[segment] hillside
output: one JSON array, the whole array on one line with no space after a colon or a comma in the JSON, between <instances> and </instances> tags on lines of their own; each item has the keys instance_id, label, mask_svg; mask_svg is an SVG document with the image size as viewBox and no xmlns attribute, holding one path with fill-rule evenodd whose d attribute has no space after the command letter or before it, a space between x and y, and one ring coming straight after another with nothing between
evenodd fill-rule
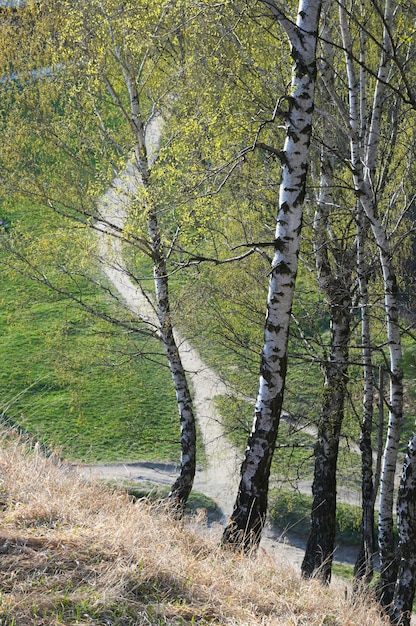
<instances>
[{"instance_id":1,"label":"hillside","mask_svg":"<svg viewBox=\"0 0 416 626\"><path fill-rule=\"evenodd\" d=\"M173 522L162 507L143 501L132 503L124 493L115 492L102 485L83 480L70 468L51 458L45 458L37 446L33 448L12 432L3 431L0 462L2 503L3 507L0 542L1 560L1 590L0 623L5 626L100 625L178 624L293 625L379 625L386 623L378 615L377 608L363 601L352 603L343 581L325 589L315 581L303 581L287 563L277 563L263 550L257 558L243 558L220 550L215 529L208 531L201 514L184 522Z\"/></svg>"}]
</instances>

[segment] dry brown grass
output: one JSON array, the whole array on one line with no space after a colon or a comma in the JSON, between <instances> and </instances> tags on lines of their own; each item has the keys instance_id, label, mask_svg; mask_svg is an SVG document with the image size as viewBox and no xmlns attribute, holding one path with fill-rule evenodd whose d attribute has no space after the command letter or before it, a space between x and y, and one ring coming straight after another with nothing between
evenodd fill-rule
<instances>
[{"instance_id":1,"label":"dry brown grass","mask_svg":"<svg viewBox=\"0 0 416 626\"><path fill-rule=\"evenodd\" d=\"M209 537L198 520L183 522L172 521L164 509L143 501L132 503L125 494L80 479L71 469L43 456L39 449L33 448L8 434L4 436L0 458L0 491L3 507L0 535L0 626L54 626L80 624L129 626L145 624L201 624L316 626L377 626L388 623L381 619L375 606L365 600L354 604L345 596L345 583L322 588L317 581L306 582L287 564L278 564L262 550L256 558L247 558L222 551L218 546L218 537Z\"/></svg>"}]
</instances>

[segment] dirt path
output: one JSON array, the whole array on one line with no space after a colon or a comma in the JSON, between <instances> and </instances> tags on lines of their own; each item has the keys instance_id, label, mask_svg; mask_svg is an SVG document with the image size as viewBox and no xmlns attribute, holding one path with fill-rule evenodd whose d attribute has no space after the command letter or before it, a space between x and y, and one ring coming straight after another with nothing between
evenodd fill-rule
<instances>
[{"instance_id":1,"label":"dirt path","mask_svg":"<svg viewBox=\"0 0 416 626\"><path fill-rule=\"evenodd\" d=\"M207 462L204 470L199 470L197 478L199 490L215 500L226 517L230 515L237 486L238 467L240 460L236 449L230 445L223 435L220 415L216 409L214 401L215 396L226 393L226 388L219 376L202 361L197 351L175 330L175 335L183 365L189 376L193 389L195 410L205 450ZM122 231L129 201L141 184L140 178L135 174L132 166L128 165L125 171L118 177L102 199L100 205L100 231L99 252L101 265L107 277L120 295L129 311L157 330L158 324L156 313L150 298L141 286L132 282L123 260L121 239L119 235ZM162 126L160 118L156 116L149 125L146 133L148 150L151 159L156 153ZM169 468L166 480L173 484L175 476L174 468ZM112 470L101 468L107 477ZM114 472L124 471L118 466L114 466Z\"/></svg>"},{"instance_id":2,"label":"dirt path","mask_svg":"<svg viewBox=\"0 0 416 626\"><path fill-rule=\"evenodd\" d=\"M197 470L194 485L194 489L212 498L223 512L222 522L226 521L231 513L237 490L241 455L225 438L220 415L216 409L214 400L217 395L226 393L226 386L217 374L205 364L191 344L176 332L180 355L191 382L194 394L195 411L206 454L206 466ZM129 164L123 173L115 179L112 186L103 197L100 204L99 241L99 257L104 272L129 311L155 329L159 326L151 298L141 287L132 281L123 261L121 235L129 200L142 183ZM85 465L79 469L84 476L105 479L126 479L139 482L148 481L168 485L173 483L177 473L177 467L154 463L117 463L98 465ZM278 558L299 566L303 557L303 542L285 533L278 536L268 528L261 543ZM149 125L147 131L147 144L150 155L155 155L161 132L161 119L156 117ZM354 562L355 556L338 550L336 556L341 561Z\"/></svg>"}]
</instances>

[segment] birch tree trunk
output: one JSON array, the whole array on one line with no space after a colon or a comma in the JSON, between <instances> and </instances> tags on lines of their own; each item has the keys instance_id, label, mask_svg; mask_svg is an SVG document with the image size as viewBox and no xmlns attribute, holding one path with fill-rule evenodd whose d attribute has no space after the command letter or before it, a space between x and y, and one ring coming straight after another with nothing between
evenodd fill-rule
<instances>
[{"instance_id":1,"label":"birch tree trunk","mask_svg":"<svg viewBox=\"0 0 416 626\"><path fill-rule=\"evenodd\" d=\"M367 231L360 203L358 203L357 210L357 272L359 291L361 319L361 351L363 362L363 416L361 426L360 446L361 456L361 476L362 510L359 553L354 568L354 576L356 580L364 580L368 585L373 578L375 546L374 526L375 516L374 510L377 486L373 479L373 456L372 437L374 398L373 370L369 300L366 259L365 254L365 235Z\"/></svg>"},{"instance_id":2,"label":"birch tree trunk","mask_svg":"<svg viewBox=\"0 0 416 626\"><path fill-rule=\"evenodd\" d=\"M359 200L356 205L356 228L357 232L356 241L357 251L356 262L360 312L361 316L361 351L363 363L363 415L361 425L360 445L361 457L361 477L362 511L360 534L360 545L354 569L354 577L356 582L363 580L368 585L373 577L375 545L374 526L375 515L374 510L377 487L373 478L373 460L372 435L374 404L374 391L371 334L370 303L368 285L368 270L365 246L367 240L368 224ZM360 63L359 70L360 92L360 133L364 138L367 134L367 75L366 66L368 37L365 29L360 29Z\"/></svg>"},{"instance_id":3,"label":"birch tree trunk","mask_svg":"<svg viewBox=\"0 0 416 626\"><path fill-rule=\"evenodd\" d=\"M399 564L398 575L394 593L392 615L392 623L402 626L410 626L416 585L416 462L416 434L413 435L408 445L407 453L403 469L398 497L397 511L399 535Z\"/></svg>"},{"instance_id":4,"label":"birch tree trunk","mask_svg":"<svg viewBox=\"0 0 416 626\"><path fill-rule=\"evenodd\" d=\"M120 54L119 50L115 47L114 54L118 61L126 84L130 100L131 124L135 140L134 144L135 164L142 186L138 191L138 200L146 214L146 221L150 244L155 288L156 306L160 335L166 354L175 389L180 418L181 438L181 457L180 474L171 489L169 496L179 517L182 513L193 485L196 467L196 430L192 399L186 376L174 335L170 309L169 282L165 253L162 241L156 201L153 197L150 178L151 160L146 147L145 127L143 122L137 85L133 68L129 66L129 61ZM110 94L114 95L110 87Z\"/></svg>"},{"instance_id":5,"label":"birch tree trunk","mask_svg":"<svg viewBox=\"0 0 416 626\"><path fill-rule=\"evenodd\" d=\"M322 365L325 377L324 388L315 453L314 478L312 487L313 499L311 514L311 528L301 569L305 577L318 576L324 583L330 580L336 528L336 475L340 434L344 415L344 405L348 381L348 359L350 338L352 277L354 266L354 248L348 243L331 236L330 210L333 206L332 191L334 184L333 176L334 146L331 129L325 125L325 145L322 149L320 190L319 199L314 221L314 248L318 277L318 283L328 302L331 334L328 361Z\"/></svg>"},{"instance_id":6,"label":"birch tree trunk","mask_svg":"<svg viewBox=\"0 0 416 626\"><path fill-rule=\"evenodd\" d=\"M382 224L375 214L375 208L370 196L370 190L363 177L360 164L355 162L355 169L354 180L357 191L360 195L360 201L370 223L378 248L383 277L384 289L384 305L386 317L386 324L390 363L389 417L386 443L383 458L380 486L379 541L381 595L382 605L390 605L392 598L393 588L396 576L396 558L394 546L393 525L394 484L398 455L403 417L403 372L401 364L402 356L397 297L398 291L395 273L388 239Z\"/></svg>"},{"instance_id":7,"label":"birch tree trunk","mask_svg":"<svg viewBox=\"0 0 416 626\"><path fill-rule=\"evenodd\" d=\"M336 474L341 427L344 415L344 403L348 380L348 353L350 337L351 295L347 290L341 289L338 293L338 303L332 296L331 307L331 345L329 362L325 366L325 382L317 442L315 446L315 459L314 478L312 487L313 499L311 519L311 528L302 565L302 574L307 577L316 576L324 582L330 581L335 539L336 519Z\"/></svg>"},{"instance_id":8,"label":"birch tree trunk","mask_svg":"<svg viewBox=\"0 0 416 626\"><path fill-rule=\"evenodd\" d=\"M172 486L169 496L177 510L177 514L181 514L192 489L196 468L196 430L192 399L187 381L185 372L174 336L170 310L168 275L159 226L157 212L154 206L149 209L147 221L152 250L153 267L158 318L160 327L160 333L167 357L175 389L180 418L181 436L181 461L180 474Z\"/></svg>"},{"instance_id":9,"label":"birch tree trunk","mask_svg":"<svg viewBox=\"0 0 416 626\"><path fill-rule=\"evenodd\" d=\"M359 82L356 77L353 59L353 47L348 22L348 11L343 0L340 5L340 21L348 80L350 118L349 127L351 162L354 188L362 208L369 222L378 248L383 277L384 291L384 304L390 363L390 386L389 419L386 445L384 451L380 489L379 538L380 572L380 599L383 606L388 606L392 600L396 574L396 557L394 548L393 525L394 482L403 413L403 374L401 364L402 352L398 313L396 278L387 234L377 213L377 200L373 185L378 153L384 96L386 87L386 77L391 56L389 55L393 10L389 0L385 2L383 43L371 112L370 132L364 142L359 127L360 112L359 97Z\"/></svg>"},{"instance_id":10,"label":"birch tree trunk","mask_svg":"<svg viewBox=\"0 0 416 626\"><path fill-rule=\"evenodd\" d=\"M308 166L308 153L311 136L316 74L316 50L321 0L299 0L296 25L284 15L273 0L264 0L278 23L282 26L289 37L293 62L291 92L286 129L286 138L282 155L282 171L274 246L274 254L270 276L263 347L261 360L259 388L255 410L253 425L241 470L241 478L231 519L223 534L223 544L247 550L259 544L266 516L270 468L278 430L282 406L287 363L288 334L297 269L303 204Z\"/></svg>"}]
</instances>

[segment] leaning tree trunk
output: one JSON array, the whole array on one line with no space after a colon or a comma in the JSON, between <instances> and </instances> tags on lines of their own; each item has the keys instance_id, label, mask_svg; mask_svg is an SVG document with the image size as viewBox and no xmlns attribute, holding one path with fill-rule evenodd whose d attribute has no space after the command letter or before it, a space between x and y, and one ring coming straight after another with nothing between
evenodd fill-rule
<instances>
[{"instance_id":1,"label":"leaning tree trunk","mask_svg":"<svg viewBox=\"0 0 416 626\"><path fill-rule=\"evenodd\" d=\"M273 260L270 276L263 348L261 362L259 387L253 425L241 471L241 478L231 519L223 534L223 544L248 550L259 544L266 516L270 468L277 435L282 406L287 363L288 334L297 269L303 204L308 163L308 154L311 135L316 73L316 48L321 0L300 0L296 25L287 18L272 0L263 0L285 30L290 40L293 61L292 82L292 94L288 99L289 107L285 145L282 155L282 171Z\"/></svg>"},{"instance_id":2,"label":"leaning tree trunk","mask_svg":"<svg viewBox=\"0 0 416 626\"><path fill-rule=\"evenodd\" d=\"M397 580L394 593L392 613L392 623L402 626L410 626L416 583L416 434L414 434L409 442L400 485L397 508L399 543L399 566Z\"/></svg>"},{"instance_id":3,"label":"leaning tree trunk","mask_svg":"<svg viewBox=\"0 0 416 626\"><path fill-rule=\"evenodd\" d=\"M147 222L149 234L151 241L157 309L161 336L167 357L175 388L178 407L180 416L181 438L181 463L180 474L171 489L169 496L179 514L183 511L192 488L196 469L196 430L192 399L187 381L185 372L174 336L171 318L167 267L164 257L156 209L152 208L148 212Z\"/></svg>"},{"instance_id":4,"label":"leaning tree trunk","mask_svg":"<svg viewBox=\"0 0 416 626\"><path fill-rule=\"evenodd\" d=\"M120 56L119 63L129 92L132 127L135 133L135 162L144 191L142 201L145 205L147 228L150 241L156 300L156 307L159 324L160 335L167 357L175 389L180 418L181 438L181 457L180 474L171 489L169 497L174 504L177 514L181 514L185 506L193 485L196 467L196 430L192 399L184 369L174 335L171 317L169 293L169 282L163 245L161 237L157 206L152 196L150 173L152 157L148 152L145 139L145 130L141 114L139 96L134 74L127 61ZM156 137L156 144L160 143Z\"/></svg>"}]
</instances>

